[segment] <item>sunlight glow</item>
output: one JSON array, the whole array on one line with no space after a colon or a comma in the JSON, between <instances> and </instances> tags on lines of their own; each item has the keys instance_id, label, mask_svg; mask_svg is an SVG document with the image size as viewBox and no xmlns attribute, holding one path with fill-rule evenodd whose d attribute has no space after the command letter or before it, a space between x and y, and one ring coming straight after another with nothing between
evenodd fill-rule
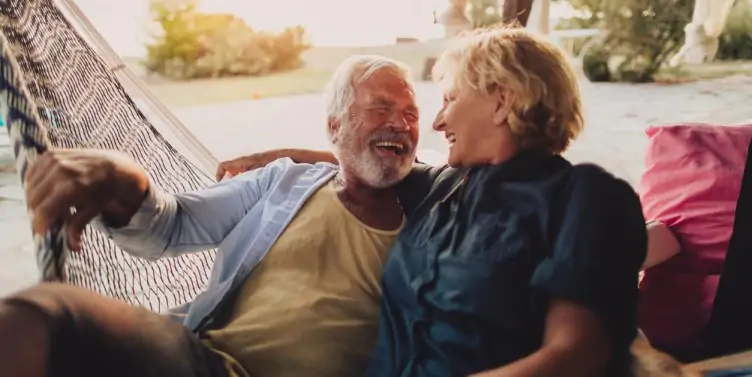
<instances>
[{"instance_id":1,"label":"sunlight glow","mask_svg":"<svg viewBox=\"0 0 752 377\"><path fill-rule=\"evenodd\" d=\"M422 39L439 38L443 33L441 26L433 24L433 10L445 6L449 0L291 0L280 2L265 0L202 0L199 7L201 11L233 14L244 19L254 28L273 31L298 24L306 27L315 46L363 46L392 44L397 37L404 36ZM143 55L143 43L147 37L146 28L149 21L148 9L150 0L113 1L109 0L74 0L97 28L119 53L128 56Z\"/></svg>"},{"instance_id":2,"label":"sunlight glow","mask_svg":"<svg viewBox=\"0 0 752 377\"><path fill-rule=\"evenodd\" d=\"M304 25L315 46L372 46L393 44L397 37L409 37L425 40L443 37L443 27L433 23L433 12L442 10L449 4L449 0L289 0L282 2L267 0L201 0L199 9L206 12L230 13L242 18L253 28L274 31L289 26ZM74 0L104 37L119 54L127 56L144 56L143 42L148 38L147 27L149 23L149 0L114 1L110 0ZM561 4L557 2L551 6L551 17L572 13L567 3Z\"/></svg>"},{"instance_id":3,"label":"sunlight glow","mask_svg":"<svg viewBox=\"0 0 752 377\"><path fill-rule=\"evenodd\" d=\"M399 36L428 37L437 28L433 24L432 5L429 1L407 0L292 0L281 2L275 2L267 0L204 0L201 6L201 10L214 13L231 13L243 18L253 27L266 30L278 30L288 26L299 24L305 26L316 45L367 45L390 44Z\"/></svg>"}]
</instances>

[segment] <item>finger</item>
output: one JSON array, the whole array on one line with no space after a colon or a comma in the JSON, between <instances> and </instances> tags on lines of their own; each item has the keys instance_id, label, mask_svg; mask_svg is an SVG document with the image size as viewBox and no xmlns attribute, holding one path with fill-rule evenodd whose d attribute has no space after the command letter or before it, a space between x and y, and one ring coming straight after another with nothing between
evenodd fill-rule
<instances>
[{"instance_id":1,"label":"finger","mask_svg":"<svg viewBox=\"0 0 752 377\"><path fill-rule=\"evenodd\" d=\"M227 163L225 162L219 164L216 171L215 176L216 181L218 182L222 180L226 173L225 164Z\"/></svg>"},{"instance_id":2,"label":"finger","mask_svg":"<svg viewBox=\"0 0 752 377\"><path fill-rule=\"evenodd\" d=\"M227 169L226 170L226 175L232 177L236 176L245 172L245 170L240 168L235 167L231 167Z\"/></svg>"},{"instance_id":3,"label":"finger","mask_svg":"<svg viewBox=\"0 0 752 377\"><path fill-rule=\"evenodd\" d=\"M232 166L228 169L234 176L240 174L263 167L259 162L253 159L247 159L244 161L240 161Z\"/></svg>"},{"instance_id":4,"label":"finger","mask_svg":"<svg viewBox=\"0 0 752 377\"><path fill-rule=\"evenodd\" d=\"M32 225L33 232L36 234L44 234L52 229L57 225L59 225L66 221L68 217L70 217L70 207L61 207L48 203L52 200L46 202L35 211L31 213Z\"/></svg>"},{"instance_id":5,"label":"finger","mask_svg":"<svg viewBox=\"0 0 752 377\"><path fill-rule=\"evenodd\" d=\"M38 186L40 181L44 180L48 175L52 169L52 160L49 154L45 153L38 157L37 159L30 163L24 177L24 187L28 193L29 188L33 188Z\"/></svg>"},{"instance_id":6,"label":"finger","mask_svg":"<svg viewBox=\"0 0 752 377\"><path fill-rule=\"evenodd\" d=\"M67 220L66 233L69 249L76 251L80 251L82 247L82 235L85 228L102 210L102 206L98 205L90 205L84 207L80 210L78 210Z\"/></svg>"},{"instance_id":7,"label":"finger","mask_svg":"<svg viewBox=\"0 0 752 377\"><path fill-rule=\"evenodd\" d=\"M47 170L43 167L50 163L50 153L43 153L37 157L34 161L30 163L25 175L24 179L25 183L32 182L42 176L42 171Z\"/></svg>"},{"instance_id":8,"label":"finger","mask_svg":"<svg viewBox=\"0 0 752 377\"><path fill-rule=\"evenodd\" d=\"M33 210L41 204L45 199L49 197L51 191L53 191L56 187L55 183L60 180L57 177L59 173L57 168L54 167L50 169L47 169L47 174L42 175L28 182L26 186L26 195L27 207L31 210Z\"/></svg>"},{"instance_id":9,"label":"finger","mask_svg":"<svg viewBox=\"0 0 752 377\"><path fill-rule=\"evenodd\" d=\"M68 220L71 216L71 210L69 207L68 210L59 212L55 214L51 215L41 215L32 217L32 229L34 234L43 235L51 231L56 229L60 229Z\"/></svg>"},{"instance_id":10,"label":"finger","mask_svg":"<svg viewBox=\"0 0 752 377\"><path fill-rule=\"evenodd\" d=\"M48 191L46 196L40 204L32 208L32 221L34 232L38 234L43 234L47 231L55 224L63 221L70 216L70 209L74 202L72 197L75 193L73 184L62 182L56 185L52 190Z\"/></svg>"}]
</instances>

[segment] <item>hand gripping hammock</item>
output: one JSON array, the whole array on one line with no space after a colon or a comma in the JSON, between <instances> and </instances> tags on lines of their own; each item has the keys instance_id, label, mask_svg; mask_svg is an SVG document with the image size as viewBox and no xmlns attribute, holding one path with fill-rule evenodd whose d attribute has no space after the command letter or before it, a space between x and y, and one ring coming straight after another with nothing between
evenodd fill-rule
<instances>
[{"instance_id":1,"label":"hand gripping hammock","mask_svg":"<svg viewBox=\"0 0 752 377\"><path fill-rule=\"evenodd\" d=\"M214 182L209 174L217 162L148 91L94 30L92 26L71 0L0 0L0 115L10 135L18 172L23 182L29 163L50 148L93 148L119 150L129 155L145 167L152 183L167 192L183 192L202 188ZM120 249L105 235L88 228L84 234L82 253L68 253L62 231L53 231L43 236L35 236L34 244L42 280L60 281L85 287L105 295L161 312L189 301L205 287L214 258L214 251L149 262L131 256Z\"/></svg>"}]
</instances>

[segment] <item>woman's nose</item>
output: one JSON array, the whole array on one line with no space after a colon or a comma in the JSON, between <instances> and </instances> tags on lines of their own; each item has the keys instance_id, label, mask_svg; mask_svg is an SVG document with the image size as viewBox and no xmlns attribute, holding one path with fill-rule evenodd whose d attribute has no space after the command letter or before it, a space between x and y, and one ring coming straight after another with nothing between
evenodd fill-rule
<instances>
[{"instance_id":1,"label":"woman's nose","mask_svg":"<svg viewBox=\"0 0 752 377\"><path fill-rule=\"evenodd\" d=\"M432 128L436 131L441 131L446 125L444 118L444 109L441 109L437 115L433 123Z\"/></svg>"}]
</instances>

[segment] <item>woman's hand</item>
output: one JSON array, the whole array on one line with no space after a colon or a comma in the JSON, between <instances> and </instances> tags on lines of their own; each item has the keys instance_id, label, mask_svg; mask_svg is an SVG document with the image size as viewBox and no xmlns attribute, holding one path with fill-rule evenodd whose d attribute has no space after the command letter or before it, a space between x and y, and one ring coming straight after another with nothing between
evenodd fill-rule
<instances>
[{"instance_id":1,"label":"woman's hand","mask_svg":"<svg viewBox=\"0 0 752 377\"><path fill-rule=\"evenodd\" d=\"M543 345L538 351L527 357L500 368L473 375L469 377L584 377L603 376L612 358L613 352L613 343L604 325L599 317L588 309L574 302L561 299L551 299L545 323Z\"/></svg>"},{"instance_id":2,"label":"woman's hand","mask_svg":"<svg viewBox=\"0 0 752 377\"><path fill-rule=\"evenodd\" d=\"M647 255L643 265L643 269L647 269L651 267L655 266L668 260L680 252L681 247L678 241L668 226L657 220L653 220L646 223L648 238L648 246Z\"/></svg>"},{"instance_id":3,"label":"woman's hand","mask_svg":"<svg viewBox=\"0 0 752 377\"><path fill-rule=\"evenodd\" d=\"M702 375L696 371L692 371L686 368L679 362L668 355L653 348L647 340L638 337L631 345L631 351L633 358L631 369L631 376L636 377L651 377L655 376L662 377L699 377Z\"/></svg>"}]
</instances>

